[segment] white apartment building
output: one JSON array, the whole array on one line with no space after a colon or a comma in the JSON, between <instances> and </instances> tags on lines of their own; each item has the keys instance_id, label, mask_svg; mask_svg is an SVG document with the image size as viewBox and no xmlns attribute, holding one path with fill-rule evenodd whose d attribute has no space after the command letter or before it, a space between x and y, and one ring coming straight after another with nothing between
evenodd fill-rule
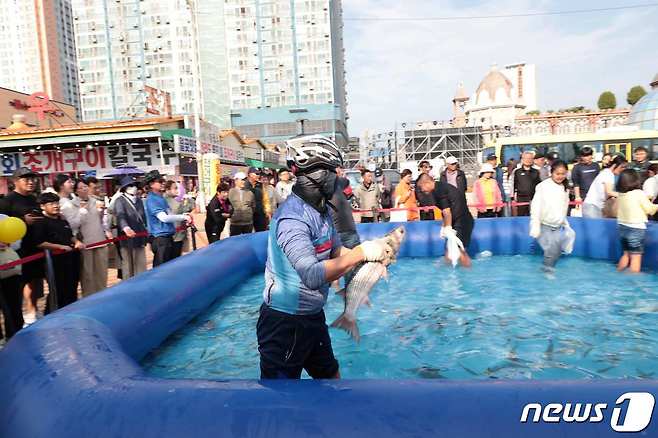
<instances>
[{"instance_id":1,"label":"white apartment building","mask_svg":"<svg viewBox=\"0 0 658 438\"><path fill-rule=\"evenodd\" d=\"M222 5L227 65L225 80L228 84L232 125L247 135L275 143L300 133L321 133L334 137L343 145L347 145L344 57L342 29L342 5L340 0L222 0ZM200 44L202 48L218 37L200 23ZM214 115L210 109L211 103L205 102L206 117L213 122ZM202 14L207 11L206 0L198 0ZM213 72L204 70L203 81L205 87L207 76ZM202 64L207 63L202 54Z\"/></svg>"},{"instance_id":2,"label":"white apartment building","mask_svg":"<svg viewBox=\"0 0 658 438\"><path fill-rule=\"evenodd\" d=\"M227 39L232 109L238 109L308 104L322 104L333 103L334 98L332 62L331 20L327 1L300 1L278 0L264 1L226 0L225 21Z\"/></svg>"},{"instance_id":3,"label":"white apartment building","mask_svg":"<svg viewBox=\"0 0 658 438\"><path fill-rule=\"evenodd\" d=\"M192 114L195 109L195 94L199 96L199 111L204 119L222 128L234 127L249 137L260 138L269 143L278 143L300 133L321 133L333 137L341 144L347 145L344 57L342 33L342 6L340 0L72 0L78 50L83 120L114 119L145 115L145 95L142 91L145 85L170 92L174 114Z\"/></svg>"},{"instance_id":4,"label":"white apartment building","mask_svg":"<svg viewBox=\"0 0 658 438\"><path fill-rule=\"evenodd\" d=\"M0 87L6 88L29 94L43 91L53 100L65 102L78 107L79 103L76 58L71 9L71 0L0 0Z\"/></svg>"},{"instance_id":5,"label":"white apartment building","mask_svg":"<svg viewBox=\"0 0 658 438\"><path fill-rule=\"evenodd\" d=\"M190 114L194 112L195 93L200 94L200 87L195 87L197 53L194 37L192 6L188 0L72 0L77 45L82 117L86 121L129 118L146 116L146 94L143 87L148 86L171 93L172 114Z\"/></svg>"}]
</instances>

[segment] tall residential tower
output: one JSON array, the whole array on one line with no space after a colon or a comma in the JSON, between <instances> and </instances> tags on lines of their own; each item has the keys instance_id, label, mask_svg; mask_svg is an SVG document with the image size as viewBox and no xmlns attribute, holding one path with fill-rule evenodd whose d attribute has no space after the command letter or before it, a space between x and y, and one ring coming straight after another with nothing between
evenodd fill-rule
<instances>
[{"instance_id":1,"label":"tall residential tower","mask_svg":"<svg viewBox=\"0 0 658 438\"><path fill-rule=\"evenodd\" d=\"M335 138L340 145L347 146L345 77L344 64L342 6L340 0L195 0L198 6L199 38L205 117L212 122L222 125L230 111L231 125L249 137L262 138L265 142L277 143L301 133L321 133ZM225 55L226 65L221 63L222 50Z\"/></svg>"},{"instance_id":2,"label":"tall residential tower","mask_svg":"<svg viewBox=\"0 0 658 438\"><path fill-rule=\"evenodd\" d=\"M85 120L112 119L144 115L146 96L143 90L148 86L171 93L172 113L191 114L198 110L204 119L222 128L234 127L248 137L259 138L268 143L277 143L301 133L320 133L333 137L341 145L347 145L344 57L342 30L342 8L340 0L93 0L72 0L74 6L83 116Z\"/></svg>"},{"instance_id":3,"label":"tall residential tower","mask_svg":"<svg viewBox=\"0 0 658 438\"><path fill-rule=\"evenodd\" d=\"M145 116L147 95L144 90L146 86L170 92L172 114L190 114L194 112L195 94L200 94L200 87L195 87L196 54L194 39L194 15L189 0L76 0L72 0L77 43L81 98L82 116L85 121L116 119Z\"/></svg>"},{"instance_id":4,"label":"tall residential tower","mask_svg":"<svg viewBox=\"0 0 658 438\"><path fill-rule=\"evenodd\" d=\"M44 92L52 99L79 107L79 95L76 62L76 55L71 6L71 0L0 0L0 86L28 94Z\"/></svg>"}]
</instances>

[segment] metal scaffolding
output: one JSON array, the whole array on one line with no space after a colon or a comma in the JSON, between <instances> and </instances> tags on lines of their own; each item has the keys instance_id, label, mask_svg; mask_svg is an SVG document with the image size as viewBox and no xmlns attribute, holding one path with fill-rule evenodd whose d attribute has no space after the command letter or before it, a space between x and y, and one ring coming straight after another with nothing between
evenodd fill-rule
<instances>
[{"instance_id":1,"label":"metal scaffolding","mask_svg":"<svg viewBox=\"0 0 658 438\"><path fill-rule=\"evenodd\" d=\"M482 128L478 127L450 128L424 128L402 130L402 140L398 149L398 156L405 161L418 161L453 156L458 159L462 168L470 169L479 167L478 152L482 151L484 145Z\"/></svg>"},{"instance_id":2,"label":"metal scaffolding","mask_svg":"<svg viewBox=\"0 0 658 438\"><path fill-rule=\"evenodd\" d=\"M408 128L406 124L402 124L403 128L385 132L368 134L365 142L367 149L363 154L369 162L375 162L379 167L398 169L401 162L428 160L450 156L456 157L464 170L473 170L479 168L478 154L484 147L484 133L481 127L468 127L458 128L450 127L448 123L435 124L431 122L413 124L413 128Z\"/></svg>"}]
</instances>

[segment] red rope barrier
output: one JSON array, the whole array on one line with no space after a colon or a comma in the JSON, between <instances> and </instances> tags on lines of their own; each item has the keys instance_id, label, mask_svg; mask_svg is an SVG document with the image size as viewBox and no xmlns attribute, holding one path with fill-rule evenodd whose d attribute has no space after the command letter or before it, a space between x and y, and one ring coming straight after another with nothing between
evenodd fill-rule
<instances>
[{"instance_id":1,"label":"red rope barrier","mask_svg":"<svg viewBox=\"0 0 658 438\"><path fill-rule=\"evenodd\" d=\"M92 243L88 245L86 245L84 249L91 249L103 246L108 244L140 237L148 237L148 231L134 233L136 235L132 237L124 235L114 238ZM1 265L0 266L0 271L12 268L16 266L38 260L45 257L45 252L41 252ZM51 251L53 255L57 255L80 250L74 249L70 251L57 250ZM176 228L176 232L182 231L187 229L187 226L183 226Z\"/></svg>"},{"instance_id":2,"label":"red rope barrier","mask_svg":"<svg viewBox=\"0 0 658 438\"><path fill-rule=\"evenodd\" d=\"M432 211L440 207L436 206L428 206L426 207L402 207L382 209L366 210L354 210L351 212L359 214L376 212L379 213L383 213L397 211ZM511 201L494 204L468 204L468 208L488 208L503 207L507 205L513 207L530 205L530 202L522 202ZM568 204L572 206L577 206L582 204L582 201L573 201Z\"/></svg>"}]
</instances>

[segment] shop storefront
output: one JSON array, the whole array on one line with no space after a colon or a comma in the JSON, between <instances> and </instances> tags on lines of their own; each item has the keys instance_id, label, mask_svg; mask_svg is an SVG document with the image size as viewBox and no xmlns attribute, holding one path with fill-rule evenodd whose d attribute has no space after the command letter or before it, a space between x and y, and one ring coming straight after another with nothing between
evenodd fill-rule
<instances>
[{"instance_id":1,"label":"shop storefront","mask_svg":"<svg viewBox=\"0 0 658 438\"><path fill-rule=\"evenodd\" d=\"M65 173L75 176L94 176L103 181L106 194L112 191L112 176L120 166L133 166L144 172L156 170L178 181L184 182L187 190L200 190L202 203L206 192L214 192L217 182L223 177L231 177L238 172L246 172L249 166L276 168L280 167L278 154L269 150L258 140L245 141L236 130L222 130L206 122L201 123L199 147L195 138L192 120L188 116L164 118L151 118L118 122L105 122L71 125L54 128L31 128L26 126L0 131L0 193L6 193L10 176L18 167L27 167L40 174L40 187L49 186L57 173Z\"/></svg>"},{"instance_id":2,"label":"shop storefront","mask_svg":"<svg viewBox=\"0 0 658 438\"><path fill-rule=\"evenodd\" d=\"M172 129L182 125L183 118L134 120L122 123L100 123L68 126L54 129L36 129L14 132L5 130L0 133L0 190L7 186L7 180L18 167L28 167L40 174L41 187L49 186L55 174L65 173L75 176L94 176L107 182L106 189L110 190L110 176L119 166L133 166L145 172L156 169L162 173L174 177L179 175L181 158L174 150L172 142L163 140L161 130Z\"/></svg>"},{"instance_id":3,"label":"shop storefront","mask_svg":"<svg viewBox=\"0 0 658 438\"><path fill-rule=\"evenodd\" d=\"M174 150L181 158L184 170L193 172L192 163L196 166L196 177L198 175L201 203L215 192L216 188L222 177L227 176L231 177L238 171L246 172L247 166L245 162L244 153L241 146L242 138L236 133L228 134L231 130L207 140L215 140L220 142L202 141L198 148L196 139L182 135L173 135Z\"/></svg>"}]
</instances>

